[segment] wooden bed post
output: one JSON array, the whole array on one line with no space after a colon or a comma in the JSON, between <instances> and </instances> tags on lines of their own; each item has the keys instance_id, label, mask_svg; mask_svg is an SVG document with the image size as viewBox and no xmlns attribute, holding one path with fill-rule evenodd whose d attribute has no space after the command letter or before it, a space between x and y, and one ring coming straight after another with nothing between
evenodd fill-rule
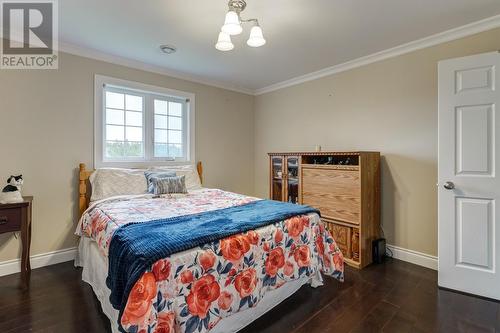
<instances>
[{"instance_id":1,"label":"wooden bed post","mask_svg":"<svg viewBox=\"0 0 500 333\"><path fill-rule=\"evenodd\" d=\"M197 164L197 171L200 179L200 183L203 184L203 170L202 163L200 160Z\"/></svg>"},{"instance_id":2,"label":"wooden bed post","mask_svg":"<svg viewBox=\"0 0 500 333\"><path fill-rule=\"evenodd\" d=\"M86 181L88 178L86 170L86 166L84 163L80 163L79 166L79 216L81 217L84 211L86 210L87 206L87 196L86 198L87 186Z\"/></svg>"}]
</instances>

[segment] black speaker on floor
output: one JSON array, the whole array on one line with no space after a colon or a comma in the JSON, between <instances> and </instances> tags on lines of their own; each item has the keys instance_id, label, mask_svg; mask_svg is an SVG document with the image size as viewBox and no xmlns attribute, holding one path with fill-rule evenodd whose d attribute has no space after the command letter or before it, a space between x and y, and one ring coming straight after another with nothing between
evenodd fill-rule
<instances>
[{"instance_id":1,"label":"black speaker on floor","mask_svg":"<svg viewBox=\"0 0 500 333\"><path fill-rule=\"evenodd\" d=\"M386 241L384 238L380 238L373 241L372 244L373 252L372 250L373 256L373 263L382 263L386 254Z\"/></svg>"}]
</instances>

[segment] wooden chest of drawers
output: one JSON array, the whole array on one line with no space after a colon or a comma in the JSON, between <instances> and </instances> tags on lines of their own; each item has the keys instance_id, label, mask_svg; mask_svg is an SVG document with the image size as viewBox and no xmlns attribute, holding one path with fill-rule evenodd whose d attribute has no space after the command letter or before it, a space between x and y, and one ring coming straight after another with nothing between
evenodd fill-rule
<instances>
[{"instance_id":1,"label":"wooden chest of drawers","mask_svg":"<svg viewBox=\"0 0 500 333\"><path fill-rule=\"evenodd\" d=\"M284 184L290 183L290 175L294 175L293 164L288 161L297 161L298 197L296 201L303 204L312 206L320 210L322 218L344 255L346 263L357 268L364 267L372 262L372 241L380 236L380 152L322 152L320 153L271 153L271 195L274 200L281 200L288 197L289 201L293 202L293 196L287 195L280 197L274 197L273 192L290 193L290 185L284 185L285 189L277 188L276 175L282 175Z\"/></svg>"}]
</instances>

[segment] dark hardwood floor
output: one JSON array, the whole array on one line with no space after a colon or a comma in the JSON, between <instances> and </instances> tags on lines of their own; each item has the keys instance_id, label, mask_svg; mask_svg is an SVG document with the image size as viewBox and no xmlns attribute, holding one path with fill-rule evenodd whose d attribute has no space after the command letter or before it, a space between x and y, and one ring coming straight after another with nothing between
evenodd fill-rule
<instances>
[{"instance_id":1,"label":"dark hardwood floor","mask_svg":"<svg viewBox=\"0 0 500 333\"><path fill-rule=\"evenodd\" d=\"M325 286L315 289L305 285L293 296L243 330L243 333L257 332L272 333L292 332L296 333L347 332L500 332L500 308L499 303L436 288L437 272L397 260L389 260L381 265L374 265L360 271L347 268L346 280L343 284L325 277ZM30 291L18 290L19 274L0 277L0 332L110 332L110 321L100 312L100 306L89 285L81 281L81 270L74 268L71 262L33 270Z\"/></svg>"}]
</instances>

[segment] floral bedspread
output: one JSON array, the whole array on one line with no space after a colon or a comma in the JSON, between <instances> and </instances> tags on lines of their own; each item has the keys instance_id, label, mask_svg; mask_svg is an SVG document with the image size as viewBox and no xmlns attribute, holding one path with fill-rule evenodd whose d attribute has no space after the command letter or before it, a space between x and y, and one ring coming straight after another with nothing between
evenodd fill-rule
<instances>
[{"instance_id":1,"label":"floral bedspread","mask_svg":"<svg viewBox=\"0 0 500 333\"><path fill-rule=\"evenodd\" d=\"M267 292L281 287L285 283L307 276L314 284L321 284L321 272L343 281L344 264L342 253L316 213L295 217L245 233L232 236L186 251L175 254L158 261L137 281L130 294L121 319L122 328L127 332L137 333L170 332L208 332L222 319L234 313L256 306ZM156 219L197 213L245 204L259 199L214 189L202 189L183 195L168 196L157 199L146 196L110 199L91 206L81 219L76 233L90 237L96 241L101 252L106 256L113 233L118 227L131 222L146 222Z\"/></svg>"}]
</instances>

